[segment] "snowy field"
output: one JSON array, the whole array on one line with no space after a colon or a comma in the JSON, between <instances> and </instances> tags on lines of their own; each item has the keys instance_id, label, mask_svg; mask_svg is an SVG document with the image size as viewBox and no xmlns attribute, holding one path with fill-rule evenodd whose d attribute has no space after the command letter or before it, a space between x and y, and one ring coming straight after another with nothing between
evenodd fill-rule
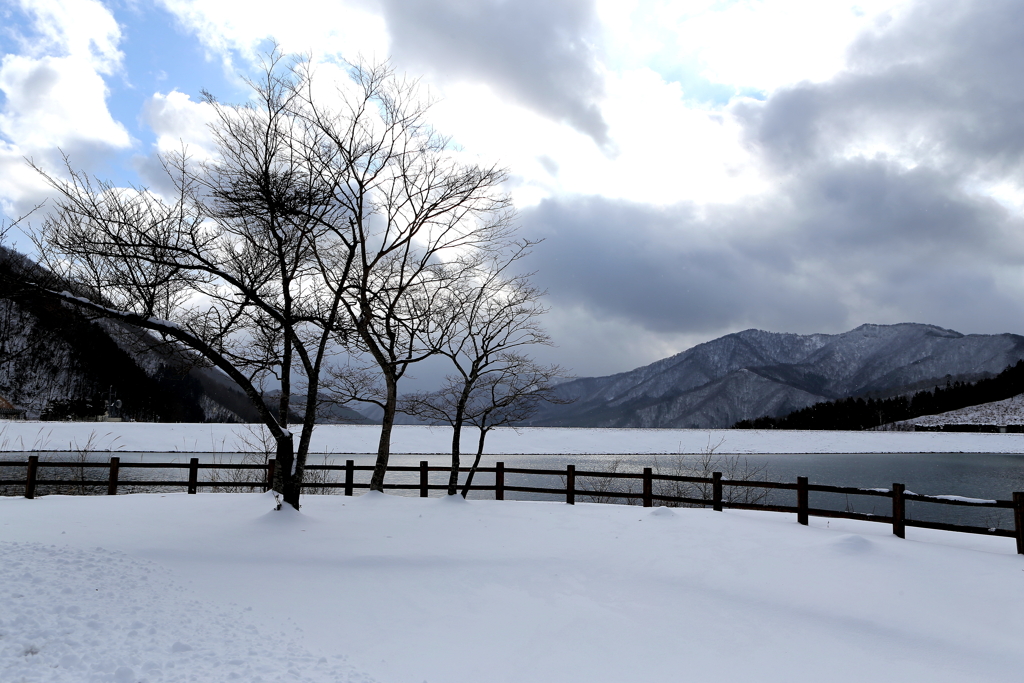
<instances>
[{"instance_id":1,"label":"snowy field","mask_svg":"<svg viewBox=\"0 0 1024 683\"><path fill-rule=\"evenodd\" d=\"M112 497L0 498L0 680L49 682L284 681L415 683L678 681L981 682L1018 680L1024 665L1024 557L1015 555L1012 540L908 528L908 540L896 539L885 524L813 519L809 528L797 525L793 515L692 509L402 498L375 494L356 498L307 496L302 512L273 512L271 494L143 494Z\"/></svg>"},{"instance_id":2,"label":"snowy field","mask_svg":"<svg viewBox=\"0 0 1024 683\"><path fill-rule=\"evenodd\" d=\"M697 453L716 444L718 454L838 453L1024 453L1024 435L973 433L715 430L538 428L496 429L488 436L486 451L491 454L658 454ZM228 453L246 451L245 442L254 442L254 433L261 433L261 427L217 424L9 422L0 427L0 451L75 451L85 448L95 451ZM376 453L379 427L368 425L320 425L314 432L311 445L312 453ZM395 426L392 441L392 453L427 454L450 452L451 430L443 427ZM463 446L467 450L475 447L475 433L465 430Z\"/></svg>"}]
</instances>

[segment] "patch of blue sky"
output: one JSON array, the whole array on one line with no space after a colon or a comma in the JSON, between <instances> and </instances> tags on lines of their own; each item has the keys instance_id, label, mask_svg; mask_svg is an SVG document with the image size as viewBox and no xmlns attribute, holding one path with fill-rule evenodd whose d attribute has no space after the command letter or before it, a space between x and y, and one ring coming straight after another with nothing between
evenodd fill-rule
<instances>
[{"instance_id":1,"label":"patch of blue sky","mask_svg":"<svg viewBox=\"0 0 1024 683\"><path fill-rule=\"evenodd\" d=\"M748 97L759 100L763 100L767 97L765 92L755 88L740 86L712 81L700 74L696 68L678 67L669 69L658 69L660 75L667 81L679 84L685 100L690 103L704 107L719 108L727 106L732 100L738 97Z\"/></svg>"},{"instance_id":2,"label":"patch of blue sky","mask_svg":"<svg viewBox=\"0 0 1024 683\"><path fill-rule=\"evenodd\" d=\"M109 178L114 182L129 180L132 173L128 157L138 154L149 154L155 142L155 136L143 119L144 104L156 93L166 93L176 90L186 94L195 101L200 99L202 90L207 90L223 101L239 101L248 96L241 80L226 72L221 57L209 53L196 36L183 29L172 14L159 7L132 3L114 11L122 32L120 47L125 56L123 73L108 78L108 107L113 117L124 125L136 142L134 149L124 152L124 163L116 164L124 178Z\"/></svg>"},{"instance_id":3,"label":"patch of blue sky","mask_svg":"<svg viewBox=\"0 0 1024 683\"><path fill-rule=\"evenodd\" d=\"M19 54L31 49L33 45L40 44L45 37L36 27L33 21L24 13L15 9L11 3L1 3L0 8L0 55ZM0 90L0 105L6 102L6 98Z\"/></svg>"},{"instance_id":4,"label":"patch of blue sky","mask_svg":"<svg viewBox=\"0 0 1024 683\"><path fill-rule=\"evenodd\" d=\"M93 165L88 171L117 184L140 183L131 163L133 156L151 153L156 138L143 119L144 105L155 93L184 92L197 101L204 88L227 102L241 101L249 95L241 79L225 70L224 62L219 56L210 54L196 36L185 30L171 13L152 4L127 1L106 6L120 26L121 38L118 46L124 57L120 70L104 76L108 92L107 107L112 117L125 128L134 141L131 148L92 157ZM33 17L5 3L0 8L0 54L37 54L47 51L47 36L36 24ZM0 108L6 104L6 99L0 90ZM234 64L244 64L244 60L236 60Z\"/></svg>"}]
</instances>

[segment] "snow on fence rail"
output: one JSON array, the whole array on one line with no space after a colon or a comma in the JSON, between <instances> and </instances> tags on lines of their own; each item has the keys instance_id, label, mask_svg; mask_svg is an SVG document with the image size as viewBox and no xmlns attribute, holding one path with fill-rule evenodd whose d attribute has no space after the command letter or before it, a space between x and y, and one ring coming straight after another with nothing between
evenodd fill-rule
<instances>
[{"instance_id":1,"label":"snow on fence rail","mask_svg":"<svg viewBox=\"0 0 1024 683\"><path fill-rule=\"evenodd\" d=\"M503 500L507 491L565 496L566 504L575 504L577 496L626 499L627 503L639 499L646 508L658 502L710 507L718 512L726 508L795 513L800 524L807 525L809 517L840 518L891 524L894 535L904 539L906 527L914 527L1015 538L1018 554L1024 554L1024 492L1014 492L1011 500L991 500L948 495L925 495L906 491L904 484L894 483L891 489L867 488L809 484L807 477L797 477L797 483L724 479L719 471L708 477L656 474L647 466L640 472L577 471L574 465L567 465L565 469L511 468L498 461L494 467L478 467L475 472L494 474L493 484L473 484L468 487L472 491L493 491L496 500ZM25 498L34 498L38 486L68 484L68 479L43 479L38 476L39 468L107 468L107 482L95 479L81 482L92 487L106 485L108 495L117 495L118 487L130 483L131 487L185 486L190 495L202 488L243 488L269 490L277 461L270 459L267 464L229 463L200 463L198 458L191 458L189 463L121 463L119 457L113 455L108 462L39 462L39 456L33 455L26 461L1 461L3 468L25 468L24 479L0 479L0 486L22 485ZM906 519L906 501L984 508L1013 509L1014 530ZM892 515L881 515L810 507L808 495L812 492L891 498ZM329 481L326 477L302 485L304 489L344 489L344 495L352 497L355 489L369 489L369 482L356 482L356 472L372 472L374 465L356 465L352 459L344 465L307 465L306 472L344 472L344 481ZM430 472L451 472L449 466L430 466L428 461L421 461L419 466L390 466L388 472L420 473L418 483L385 483L384 488L394 490L418 490L421 497L427 497L430 490L448 490L448 484L430 484ZM723 494L724 487L791 490L796 492L796 506L726 500ZM121 468L188 469L188 480L136 480L120 482ZM590 490L576 486L577 478L641 480L642 491ZM655 481L696 484L710 489L710 497L700 498L654 493ZM560 477L561 487L516 486L505 483L505 474L518 474ZM200 469L215 470L253 471L253 475L242 480L221 480L199 481ZM459 472L469 472L471 468L462 467Z\"/></svg>"}]
</instances>

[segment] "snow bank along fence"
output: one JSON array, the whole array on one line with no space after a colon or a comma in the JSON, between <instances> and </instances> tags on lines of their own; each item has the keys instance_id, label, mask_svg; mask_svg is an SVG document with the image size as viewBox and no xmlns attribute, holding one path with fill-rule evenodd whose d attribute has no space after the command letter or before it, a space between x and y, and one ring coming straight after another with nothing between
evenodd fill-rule
<instances>
[{"instance_id":1,"label":"snow bank along fence","mask_svg":"<svg viewBox=\"0 0 1024 683\"><path fill-rule=\"evenodd\" d=\"M641 472L577 471L573 464L563 470L530 468L510 468L499 462L493 467L479 467L475 472L493 474L493 484L473 484L468 488L475 491L493 491L496 500L504 500L506 491L564 496L567 504L575 504L577 496L604 499L641 500L644 507L653 507L655 502L710 507L717 511L729 508L795 513L800 524L807 525L809 517L852 519L890 524L895 535L904 539L907 526L1015 538L1018 554L1024 554L1024 492L1014 492L1011 500L989 500L947 495L922 495L907 491L902 483L894 483L891 489L867 488L809 484L807 477L797 477L797 483L724 479L719 471L709 477L657 474L648 466ZM33 455L26 461L2 461L1 467L25 468L25 479L2 479L0 485L23 485L25 498L35 498L37 486L67 486L69 479L39 479L39 468L107 468L106 494L116 496L119 486L129 485L134 490L143 487L186 486L188 494L195 494L201 488L243 488L269 490L276 464L273 458L266 464L220 463L200 463L198 458L191 458L189 463L122 462L115 455L106 462L39 462L39 456ZM1013 509L1014 530L907 519L906 501L981 508ZM810 507L809 496L813 492L891 498L891 516ZM347 460L345 465L307 465L306 472L344 472L344 481L328 481L326 475L303 485L304 490L344 489L344 495L352 496L355 489L369 489L369 482L355 482L356 472L372 472L373 465L355 465L353 460ZM428 480L431 472L450 472L449 466L430 466L428 461L421 461L419 466L390 466L388 472L419 473L419 483L385 483L385 490L418 490L421 497L427 497L430 490L447 490L448 484L433 484ZM796 491L797 506L728 500L722 495L726 487ZM119 476L121 468L188 469L188 480L136 480L120 482ZM592 480L639 480L642 491L617 491L608 487L592 491L577 486L577 478ZM557 488L505 484L505 474L515 474L559 477L561 486ZM694 484L709 495L701 498L655 493L655 482ZM198 481L200 469L215 470L254 471L251 476L227 480ZM105 485L102 480L90 479L79 483L93 487ZM462 467L459 472L469 472L470 468Z\"/></svg>"}]
</instances>

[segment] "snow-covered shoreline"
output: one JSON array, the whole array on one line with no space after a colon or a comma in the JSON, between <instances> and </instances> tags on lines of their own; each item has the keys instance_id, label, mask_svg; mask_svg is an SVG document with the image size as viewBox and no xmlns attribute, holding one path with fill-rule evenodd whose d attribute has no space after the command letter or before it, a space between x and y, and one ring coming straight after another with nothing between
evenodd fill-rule
<instances>
[{"instance_id":1,"label":"snow-covered shoreline","mask_svg":"<svg viewBox=\"0 0 1024 683\"><path fill-rule=\"evenodd\" d=\"M719 454L858 453L985 453L1024 454L1024 434L905 432L854 432L832 431L527 428L519 429L495 429L486 440L488 454L654 454L699 453L713 446ZM250 451L245 444L256 440L261 428L253 425L158 423L30 422L4 422L0 428L0 452L50 451L139 452L230 453ZM372 425L319 425L313 433L310 452L334 454L375 452L380 428ZM400 454L430 454L450 452L451 430L445 427L395 426L391 451ZM464 450L476 444L470 431L464 431Z\"/></svg>"}]
</instances>

